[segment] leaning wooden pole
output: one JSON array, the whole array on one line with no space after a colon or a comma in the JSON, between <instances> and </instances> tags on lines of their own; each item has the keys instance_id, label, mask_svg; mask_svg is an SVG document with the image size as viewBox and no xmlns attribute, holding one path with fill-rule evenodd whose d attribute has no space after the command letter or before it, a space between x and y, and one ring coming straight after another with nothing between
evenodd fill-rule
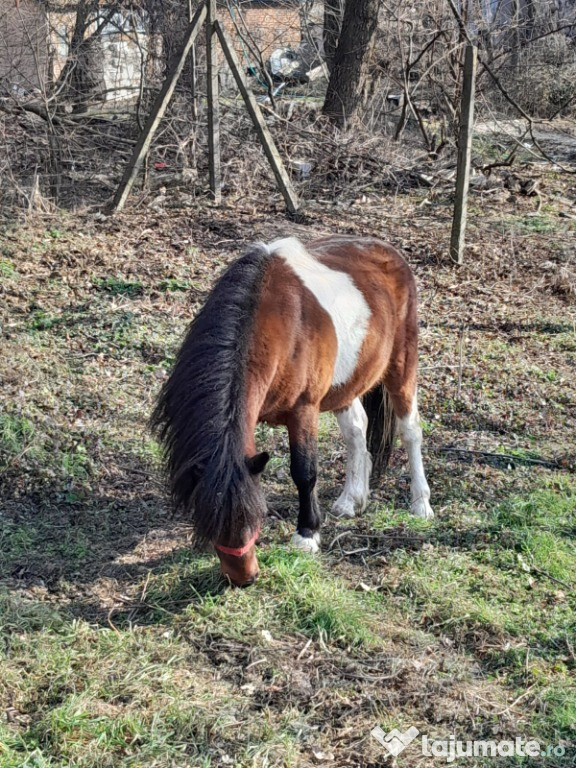
<instances>
[{"instance_id":1,"label":"leaning wooden pole","mask_svg":"<svg viewBox=\"0 0 576 768\"><path fill-rule=\"evenodd\" d=\"M264 150L288 209L290 213L297 213L299 206L299 201L275 144L256 100L248 85L235 52L223 27L217 19L214 25L224 53L253 123L255 129Z\"/></svg>"},{"instance_id":2,"label":"leaning wooden pole","mask_svg":"<svg viewBox=\"0 0 576 768\"><path fill-rule=\"evenodd\" d=\"M209 179L211 197L218 205L221 201L221 168L220 135L219 90L219 73L215 25L217 21L217 13L216 0L207 0L206 49L207 75L207 97L208 131Z\"/></svg>"},{"instance_id":3,"label":"leaning wooden pole","mask_svg":"<svg viewBox=\"0 0 576 768\"><path fill-rule=\"evenodd\" d=\"M462 264L465 244L465 234L467 215L467 204L471 158L472 140L474 117L474 96L477 59L477 48L469 43L465 51L465 56L460 120L455 201L450 246L450 257L458 264Z\"/></svg>"},{"instance_id":4,"label":"leaning wooden pole","mask_svg":"<svg viewBox=\"0 0 576 768\"><path fill-rule=\"evenodd\" d=\"M121 181L115 194L111 207L112 213L123 209L140 169L142 162L148 151L154 135L160 123L171 98L178 80L183 69L189 52L207 15L206 6L203 2L198 8L186 31L183 47L178 56L171 62L167 75L160 91L152 107L150 114L138 139Z\"/></svg>"}]
</instances>

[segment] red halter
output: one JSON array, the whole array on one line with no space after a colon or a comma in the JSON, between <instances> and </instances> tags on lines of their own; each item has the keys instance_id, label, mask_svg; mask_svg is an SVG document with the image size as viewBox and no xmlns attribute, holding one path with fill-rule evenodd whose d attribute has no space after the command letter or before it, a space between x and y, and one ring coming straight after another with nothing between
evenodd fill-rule
<instances>
[{"instance_id":1,"label":"red halter","mask_svg":"<svg viewBox=\"0 0 576 768\"><path fill-rule=\"evenodd\" d=\"M246 544L239 548L228 547L223 545L214 544L214 548L226 554L231 555L236 557L240 557L246 554L255 543L259 536L260 531L258 530Z\"/></svg>"}]
</instances>

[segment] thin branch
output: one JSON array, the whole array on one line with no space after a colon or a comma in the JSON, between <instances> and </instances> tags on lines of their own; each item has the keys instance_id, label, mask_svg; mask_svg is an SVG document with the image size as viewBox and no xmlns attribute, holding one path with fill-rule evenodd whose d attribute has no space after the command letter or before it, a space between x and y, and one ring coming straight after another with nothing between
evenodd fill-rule
<instances>
[{"instance_id":1,"label":"thin branch","mask_svg":"<svg viewBox=\"0 0 576 768\"><path fill-rule=\"evenodd\" d=\"M523 464L541 466L552 469L559 469L574 472L576 468L570 466L556 460L551 460L539 458L522 457L509 454L491 452L467 449L455 447L441 447L437 450L441 453L455 453L496 459L502 461L508 461Z\"/></svg>"}]
</instances>

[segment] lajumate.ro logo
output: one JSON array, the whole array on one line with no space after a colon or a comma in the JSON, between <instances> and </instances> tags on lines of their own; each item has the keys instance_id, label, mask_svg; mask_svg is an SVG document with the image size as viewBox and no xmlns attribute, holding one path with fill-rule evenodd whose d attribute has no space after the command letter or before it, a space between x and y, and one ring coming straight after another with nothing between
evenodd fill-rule
<instances>
[{"instance_id":1,"label":"lajumate.ro logo","mask_svg":"<svg viewBox=\"0 0 576 768\"><path fill-rule=\"evenodd\" d=\"M427 735L422 734L421 743L421 755L432 757L444 757L449 764L461 758L472 757L558 757L563 757L567 751L567 747L563 745L551 745L541 746L537 740L528 740L523 737L517 737L513 740L468 740L464 741L458 740L451 734L448 739L429 739ZM385 748L389 756L397 756L407 748L421 734L415 726L411 726L405 732L395 729L387 733L378 726L371 731L371 735Z\"/></svg>"}]
</instances>

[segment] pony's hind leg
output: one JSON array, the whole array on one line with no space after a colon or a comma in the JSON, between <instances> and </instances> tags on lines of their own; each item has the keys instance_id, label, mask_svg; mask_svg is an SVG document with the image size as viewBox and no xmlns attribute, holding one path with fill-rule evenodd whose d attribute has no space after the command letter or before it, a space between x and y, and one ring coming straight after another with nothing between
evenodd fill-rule
<instances>
[{"instance_id":1,"label":"pony's hind leg","mask_svg":"<svg viewBox=\"0 0 576 768\"><path fill-rule=\"evenodd\" d=\"M415 516L425 519L433 518L434 514L430 504L430 491L425 475L421 451L422 441L422 431L418 411L416 389L408 403L402 398L391 393L392 399L396 413L399 433L408 456L411 478L411 511Z\"/></svg>"},{"instance_id":2,"label":"pony's hind leg","mask_svg":"<svg viewBox=\"0 0 576 768\"><path fill-rule=\"evenodd\" d=\"M317 443L318 409L311 407L306 407L293 412L288 423L291 462L290 467L291 476L298 490L299 502L299 509L297 531L293 536L291 543L294 548L314 553L319 550L320 538L319 529L323 520L318 504L316 492L317 470Z\"/></svg>"},{"instance_id":3,"label":"pony's hind leg","mask_svg":"<svg viewBox=\"0 0 576 768\"><path fill-rule=\"evenodd\" d=\"M368 422L368 418L359 398L356 398L349 407L336 413L338 423L346 444L347 454L346 479L343 491L332 507L332 513L339 517L354 517L356 513L364 510L367 504L369 489L369 481L372 464L366 444L366 437Z\"/></svg>"}]
</instances>

